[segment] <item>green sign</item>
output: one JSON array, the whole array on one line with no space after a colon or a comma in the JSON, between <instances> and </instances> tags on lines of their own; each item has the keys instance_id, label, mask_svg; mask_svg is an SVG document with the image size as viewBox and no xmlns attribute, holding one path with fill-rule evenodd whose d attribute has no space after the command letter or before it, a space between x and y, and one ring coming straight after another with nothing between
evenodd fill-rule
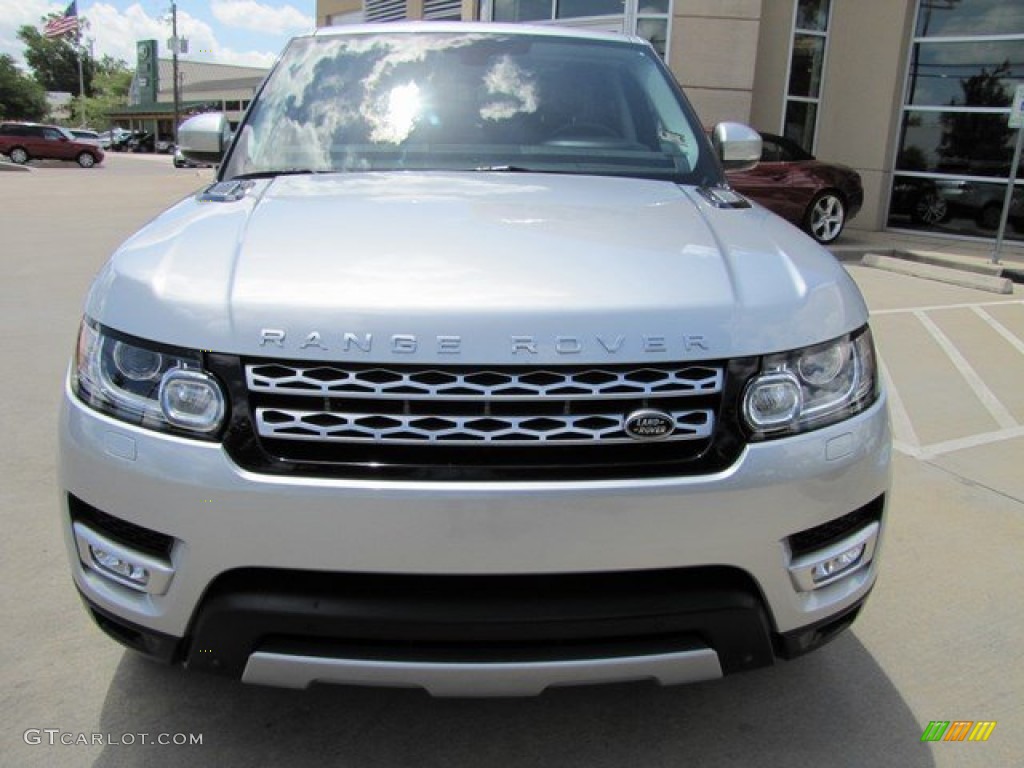
<instances>
[{"instance_id":1,"label":"green sign","mask_svg":"<svg viewBox=\"0 0 1024 768\"><path fill-rule=\"evenodd\" d=\"M137 63L136 74L140 104L155 104L158 99L159 80L158 75L157 40L145 40L137 42Z\"/></svg>"}]
</instances>

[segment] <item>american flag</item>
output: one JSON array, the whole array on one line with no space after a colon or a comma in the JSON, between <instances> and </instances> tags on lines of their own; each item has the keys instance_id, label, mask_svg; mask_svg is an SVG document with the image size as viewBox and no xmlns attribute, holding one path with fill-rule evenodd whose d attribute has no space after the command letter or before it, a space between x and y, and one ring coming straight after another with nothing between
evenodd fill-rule
<instances>
[{"instance_id":1,"label":"american flag","mask_svg":"<svg viewBox=\"0 0 1024 768\"><path fill-rule=\"evenodd\" d=\"M78 29L79 23L77 12L77 0L72 0L62 16L51 20L45 25L43 33L45 37L59 37Z\"/></svg>"}]
</instances>

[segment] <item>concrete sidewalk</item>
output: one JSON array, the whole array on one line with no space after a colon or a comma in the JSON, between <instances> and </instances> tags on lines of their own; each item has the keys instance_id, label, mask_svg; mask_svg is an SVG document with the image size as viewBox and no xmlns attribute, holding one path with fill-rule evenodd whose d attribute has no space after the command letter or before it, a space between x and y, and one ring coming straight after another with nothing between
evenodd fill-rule
<instances>
[{"instance_id":1,"label":"concrete sidewalk","mask_svg":"<svg viewBox=\"0 0 1024 768\"><path fill-rule=\"evenodd\" d=\"M993 240L953 238L922 233L894 232L889 231L877 232L850 228L828 249L843 262L859 261L867 254L896 257L905 260L987 275L1007 277L1017 282L1024 282L1024 241L1008 238L1004 241L998 264L992 264Z\"/></svg>"},{"instance_id":2,"label":"concrete sidewalk","mask_svg":"<svg viewBox=\"0 0 1024 768\"><path fill-rule=\"evenodd\" d=\"M1008 295L1014 293L1014 283L1024 284L1024 243L1020 240L1004 240L1000 250L998 263L993 261L994 240L941 237L925 233L895 232L877 232L850 228L828 249L841 261L847 264L854 263L877 269L974 289L996 294Z\"/></svg>"}]
</instances>

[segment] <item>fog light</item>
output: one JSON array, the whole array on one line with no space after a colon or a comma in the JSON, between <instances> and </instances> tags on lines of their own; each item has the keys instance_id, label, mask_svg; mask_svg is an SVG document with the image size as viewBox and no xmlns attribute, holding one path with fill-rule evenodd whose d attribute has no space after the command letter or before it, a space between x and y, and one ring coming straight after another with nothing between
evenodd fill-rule
<instances>
[{"instance_id":1,"label":"fog light","mask_svg":"<svg viewBox=\"0 0 1024 768\"><path fill-rule=\"evenodd\" d=\"M117 576L131 581L143 587L149 583L149 573L145 568L97 547L91 545L89 550L95 564Z\"/></svg>"},{"instance_id":2,"label":"fog light","mask_svg":"<svg viewBox=\"0 0 1024 768\"><path fill-rule=\"evenodd\" d=\"M166 593L175 573L173 564L167 560L138 551L99 534L81 522L74 522L73 532L79 557L84 567L108 580L132 589L152 595L162 595Z\"/></svg>"},{"instance_id":3,"label":"fog light","mask_svg":"<svg viewBox=\"0 0 1024 768\"><path fill-rule=\"evenodd\" d=\"M816 551L810 552L794 558L788 568L793 585L800 592L810 592L846 578L852 578L872 561L880 530L879 522L873 522L860 530Z\"/></svg>"},{"instance_id":4,"label":"fog light","mask_svg":"<svg viewBox=\"0 0 1024 768\"><path fill-rule=\"evenodd\" d=\"M164 415L168 422L176 426L203 432L212 432L220 426L225 412L225 402L220 386L209 374L199 371L180 368L167 371L160 384L159 401Z\"/></svg>"},{"instance_id":5,"label":"fog light","mask_svg":"<svg viewBox=\"0 0 1024 768\"><path fill-rule=\"evenodd\" d=\"M812 579L816 584L836 576L858 564L865 550L865 545L860 543L837 556L816 564L812 570Z\"/></svg>"}]
</instances>

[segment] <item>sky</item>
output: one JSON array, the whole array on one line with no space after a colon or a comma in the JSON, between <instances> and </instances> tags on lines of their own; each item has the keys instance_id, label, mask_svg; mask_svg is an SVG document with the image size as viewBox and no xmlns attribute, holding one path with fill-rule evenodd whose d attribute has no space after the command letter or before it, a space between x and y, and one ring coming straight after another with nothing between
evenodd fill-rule
<instances>
[{"instance_id":1,"label":"sky","mask_svg":"<svg viewBox=\"0 0 1024 768\"><path fill-rule=\"evenodd\" d=\"M291 36L312 30L315 25L315 0L177 0L179 36L189 39L189 52L184 59L250 66L270 67ZM160 57L170 57L166 41L171 37L170 0L78 0L78 15L88 20L90 26L83 38L93 40L93 54L97 59L107 54L124 60L134 67L136 40L157 39ZM24 47L16 35L18 28L26 24L42 28L41 18L50 12L63 13L71 0L0 0L0 54L10 53L20 67L27 72L23 54Z\"/></svg>"}]
</instances>

